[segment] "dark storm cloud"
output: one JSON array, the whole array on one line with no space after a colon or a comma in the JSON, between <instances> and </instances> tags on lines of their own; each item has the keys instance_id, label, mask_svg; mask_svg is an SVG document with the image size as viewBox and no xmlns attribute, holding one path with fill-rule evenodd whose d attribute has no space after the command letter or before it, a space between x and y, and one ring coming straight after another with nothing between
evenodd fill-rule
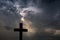
<instances>
[{"instance_id":1,"label":"dark storm cloud","mask_svg":"<svg viewBox=\"0 0 60 40\"><path fill-rule=\"evenodd\" d=\"M20 6L21 4L22 6L22 8L29 7L27 6L31 6L35 7L35 5L38 9L42 9L44 11L42 13L30 14L27 15L26 18L27 19L33 23L36 28L38 28L38 30L42 29L44 29L46 27L51 28L60 29L59 25L60 27L60 18L59 20L60 16L60 1L58 0L7 0L9 1L5 0L0 0L0 27L4 28L5 28L9 29L8 30L17 26L16 23L19 23L20 16L21 15L17 14L16 9L16 7L12 6L16 3L14 2L18 2ZM46 32L41 33L37 32L39 33L35 33L37 34L32 37L28 37L24 36L24 40L53 40L56 38L50 35L52 34L44 33ZM15 33L11 32L6 32L2 31L1 33L0 31L0 37L1 35L0 39L2 40L6 40L4 39L9 40L11 39L12 40L18 40L18 37ZM2 29L4 30L6 29ZM40 30L42 31L44 30ZM57 37L59 37L58 35ZM0 29L1 29L2 28L0 28ZM2 33L3 33L3 34L2 35ZM8 34L7 35L7 33L8 33ZM5 38L5 36L6 36L6 37ZM13 37L12 38L12 36L13 36ZM15 38L16 38L17 39L15 39Z\"/></svg>"},{"instance_id":2,"label":"dark storm cloud","mask_svg":"<svg viewBox=\"0 0 60 40\"><path fill-rule=\"evenodd\" d=\"M17 26L16 24L19 23L20 17L21 16L17 13L16 8L17 7L14 7L12 2L8 1L0 1L0 27L4 27L8 29L9 29L13 28Z\"/></svg>"},{"instance_id":3,"label":"dark storm cloud","mask_svg":"<svg viewBox=\"0 0 60 40\"><path fill-rule=\"evenodd\" d=\"M10 2L12 1L6 0L0 0L0 40L19 40L19 38L18 33L16 33L12 31L10 30L12 30L16 27L18 27L18 24L19 26L21 16L17 13L16 8L15 6L14 8L14 3Z\"/></svg>"},{"instance_id":4,"label":"dark storm cloud","mask_svg":"<svg viewBox=\"0 0 60 40\"><path fill-rule=\"evenodd\" d=\"M38 8L44 10L42 11L44 12L40 13L32 14L34 13L30 14L31 12L27 14L29 15L25 16L25 18L32 22L35 27L38 28L39 32L41 29L41 33L39 33L37 32L35 36L31 38L30 39L30 40L34 39L35 40L56 40L54 39L58 40L60 36L59 34L59 36L57 35L52 35L55 33L50 33L52 34L44 32L43 30L46 28L59 29L60 31L60 11L59 13L60 9L60 1L58 0L36 0L32 1L32 3L30 5L30 6L35 7L36 6ZM27 39L26 38L26 40L27 40Z\"/></svg>"},{"instance_id":5,"label":"dark storm cloud","mask_svg":"<svg viewBox=\"0 0 60 40\"><path fill-rule=\"evenodd\" d=\"M29 13L30 17L33 16L32 19L31 18L28 18L29 16L25 17L32 21L34 24L36 24L38 27L39 25L44 25L44 27L46 26L46 27L51 27L52 28L60 29L60 12L59 11L60 11L60 1L59 0L40 0L40 3L39 2L37 2L37 0L35 0L36 2L35 3L36 3L38 8L43 10L43 13L36 13L36 15L33 15L31 14L31 15ZM34 3L34 1L33 2ZM38 1L39 1L39 0ZM36 5L35 5L36 6Z\"/></svg>"}]
</instances>

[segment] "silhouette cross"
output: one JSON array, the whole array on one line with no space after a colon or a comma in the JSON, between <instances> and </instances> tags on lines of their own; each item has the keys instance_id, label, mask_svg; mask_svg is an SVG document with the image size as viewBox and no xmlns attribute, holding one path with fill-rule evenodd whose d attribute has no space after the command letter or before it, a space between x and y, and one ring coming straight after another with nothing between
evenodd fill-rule
<instances>
[{"instance_id":1,"label":"silhouette cross","mask_svg":"<svg viewBox=\"0 0 60 40\"><path fill-rule=\"evenodd\" d=\"M23 32L27 32L28 30L27 29L23 29L23 24L21 23L19 24L20 26L19 30L18 28L13 29L15 30L13 31L19 31L19 40L22 40L23 34Z\"/></svg>"}]
</instances>

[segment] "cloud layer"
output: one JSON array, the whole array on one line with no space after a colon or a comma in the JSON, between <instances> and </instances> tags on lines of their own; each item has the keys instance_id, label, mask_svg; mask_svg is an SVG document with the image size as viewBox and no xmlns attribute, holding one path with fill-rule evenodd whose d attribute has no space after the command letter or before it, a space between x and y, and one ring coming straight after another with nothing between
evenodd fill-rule
<instances>
[{"instance_id":1,"label":"cloud layer","mask_svg":"<svg viewBox=\"0 0 60 40\"><path fill-rule=\"evenodd\" d=\"M24 13L24 14L26 13L26 15L24 16L25 22L28 22L26 24L28 23L29 27L31 27L31 29L33 29L36 28L36 32L34 32L34 36L27 36L27 35L25 35L25 33L24 33L24 38L23 38L24 40L54 40L56 36L58 40L59 36L57 36L58 33L60 35L60 19L59 18L60 18L60 12L59 12L60 11L60 1L59 0L0 0L0 29L1 31L0 31L0 34L2 34L1 36L2 38L5 37L5 35L9 35L5 38L3 39L2 40L6 39L6 40L10 40L11 39L11 40L15 40L15 38L17 38L16 40L18 40L18 36L17 35L18 35L18 33L17 34L11 31L11 32L8 31L7 30L9 30L9 29L12 30L13 28L15 28L15 27L19 27L19 23L22 22L20 20L22 16L20 15L21 11L23 11L22 13ZM6 31L2 31L2 30L6 30ZM30 22L33 24L30 24ZM7 37L10 37L7 39ZM12 37L12 35L14 36ZM7 34L7 33L9 33ZM7 29L7 30L6 29ZM30 30L31 31L31 30ZM4 33L3 33L4 32ZM2 33L3 33L3 34ZM5 34L6 33L6 34ZM12 38L11 37L12 37ZM1 38L0 38L1 39Z\"/></svg>"}]
</instances>

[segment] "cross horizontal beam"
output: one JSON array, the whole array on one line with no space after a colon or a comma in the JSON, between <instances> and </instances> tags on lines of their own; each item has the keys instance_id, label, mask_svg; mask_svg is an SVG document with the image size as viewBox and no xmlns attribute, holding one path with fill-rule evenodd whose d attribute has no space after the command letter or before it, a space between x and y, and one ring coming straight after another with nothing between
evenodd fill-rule
<instances>
[{"instance_id":1,"label":"cross horizontal beam","mask_svg":"<svg viewBox=\"0 0 60 40\"><path fill-rule=\"evenodd\" d=\"M14 31L22 31L27 32L27 29L21 29L15 28Z\"/></svg>"}]
</instances>

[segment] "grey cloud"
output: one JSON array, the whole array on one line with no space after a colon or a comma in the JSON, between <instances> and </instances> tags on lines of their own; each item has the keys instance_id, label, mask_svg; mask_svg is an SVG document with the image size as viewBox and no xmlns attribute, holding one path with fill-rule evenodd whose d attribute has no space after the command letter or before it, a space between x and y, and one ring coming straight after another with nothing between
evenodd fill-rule
<instances>
[{"instance_id":1,"label":"grey cloud","mask_svg":"<svg viewBox=\"0 0 60 40\"><path fill-rule=\"evenodd\" d=\"M16 24L20 22L20 20L21 16L17 13L16 8L17 7L14 7L12 2L8 1L0 1L0 7L1 5L0 10L0 27L4 26L4 27L8 29L11 28L9 29L16 27L18 26Z\"/></svg>"},{"instance_id":2,"label":"grey cloud","mask_svg":"<svg viewBox=\"0 0 60 40\"><path fill-rule=\"evenodd\" d=\"M27 36L24 36L24 40L58 40L58 39L60 36L57 36L57 35L56 36L54 35L54 36L51 36L51 34L48 34L48 33L42 32L44 30L45 27L48 27L48 28L60 29L60 19L59 19L60 18L60 12L59 11L60 11L60 7L59 6L60 6L60 1L59 0L29 0L25 2L24 0L9 0L9 4L8 3L6 3L6 0L4 0L4 2L2 0L0 1L0 5L1 7L0 7L0 26L4 28L4 27L8 29L11 29L17 26L18 23L19 23L19 20L21 16L19 14L17 14L17 12L16 12L16 8L12 6L14 5L15 2L18 2L19 3L19 5L22 5L23 8L29 7L28 6L33 6L34 7L36 6L38 9L42 9L43 11L42 13L39 13L34 15L34 14L29 14L25 18L27 19L33 23L35 27L38 28L39 31L40 31L40 28L42 33L37 32L36 35L34 35L33 37L27 37ZM8 33L8 35L7 35L7 31L5 35L5 31L4 34L2 34L3 32L0 34L2 37L0 37L1 40L7 39L6 40L10 40L11 39L11 40L15 40L15 38L17 37L17 39L16 40L18 39L18 35L16 35L15 33L12 32ZM30 4L31 1L33 2ZM11 38L12 35L14 36ZM26 2L28 2L26 3ZM27 3L29 3L27 4ZM7 27L7 26L9 26ZM10 33L12 33L10 34ZM17 23L17 24L16 24ZM4 29L5 30L5 29ZM1 35L2 34L2 35ZM7 36L6 35L7 35ZM11 35L11 36L10 35ZM6 37L5 36L6 36ZM3 39L4 38L4 39ZM56 39L57 38L57 39Z\"/></svg>"},{"instance_id":3,"label":"grey cloud","mask_svg":"<svg viewBox=\"0 0 60 40\"><path fill-rule=\"evenodd\" d=\"M59 11L60 7L59 8L60 4L59 6L60 2L59 0L44 0L46 1L42 0L41 1L40 7L39 10L40 8L44 11L41 13L39 13L35 15L32 15L34 13L30 14L27 14L31 16L27 16L26 18L30 20L35 24L38 26L39 25L44 25L44 27L47 26L47 27L51 27L56 29L60 29L60 11L59 13L60 9ZM37 7L38 7L38 6L37 5ZM31 20L31 18L32 18L32 19Z\"/></svg>"}]
</instances>

